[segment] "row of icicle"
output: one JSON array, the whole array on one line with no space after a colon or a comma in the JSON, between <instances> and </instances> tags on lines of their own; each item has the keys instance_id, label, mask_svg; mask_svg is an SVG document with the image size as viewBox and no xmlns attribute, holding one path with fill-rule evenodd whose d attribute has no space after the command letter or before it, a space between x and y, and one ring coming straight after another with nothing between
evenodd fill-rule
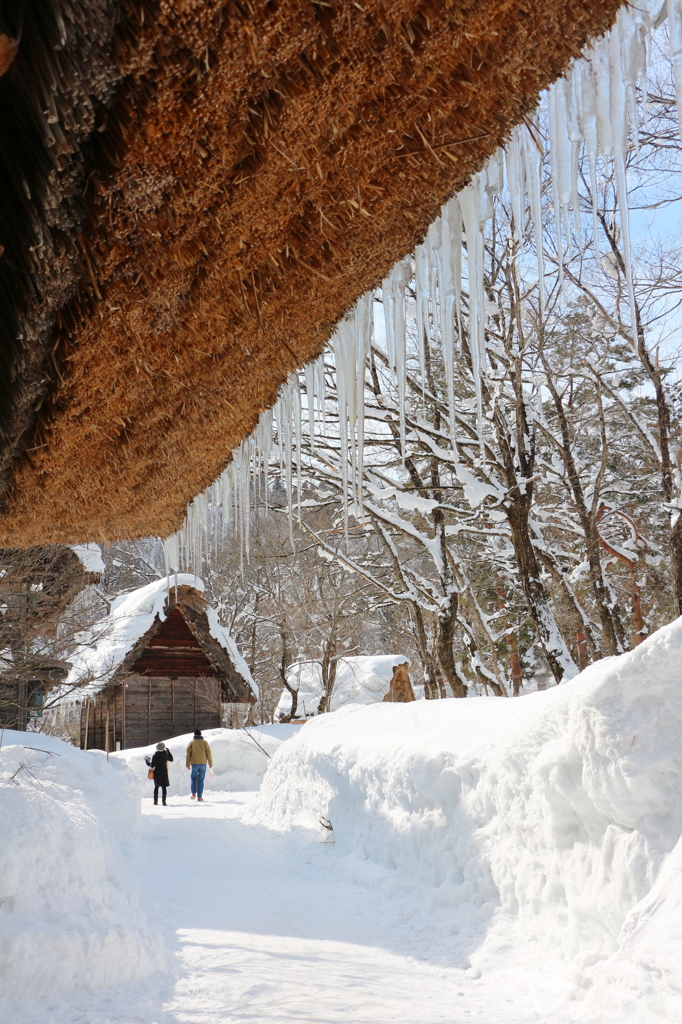
<instances>
[{"instance_id":1,"label":"row of icicle","mask_svg":"<svg viewBox=\"0 0 682 1024\"><path fill-rule=\"evenodd\" d=\"M506 188L519 242L521 225L529 218L534 230L540 305L544 303L543 226L542 218L543 151L538 112L515 128L506 147L498 151L464 189L447 202L414 255L398 262L381 285L387 361L397 380L401 450L405 452L405 402L407 351L407 290L411 285L416 291L417 336L421 339L432 316L443 347L451 431L454 438L454 368L461 349L462 279L466 269L469 344L480 418L481 414L481 371L485 354L485 330L488 311L484 283L485 228L492 214L492 198ZM635 324L626 170L629 132L638 146L638 109L646 110L646 75L653 33L667 18L678 112L682 119L682 0L640 0L637 7L623 7L612 30L594 43L544 95L559 277L564 256L570 256L572 231L580 238L578 191L578 161L583 144L590 168L593 204L596 200L597 159L613 160L631 323ZM301 480L294 481L293 465L299 467L303 429L311 438L326 429L325 359L329 362L328 351L303 370L306 402L302 403L300 375L291 373L274 408L263 413L254 432L240 445L222 476L189 505L183 528L163 542L167 573L185 568L199 575L221 532L234 521L243 558L248 560L251 502L260 487L267 503L269 466L277 455L287 496L298 495L300 517ZM360 471L363 462L365 367L374 332L374 294L366 293L338 326L329 344L335 366L338 419L333 431L341 437L340 463L345 504L361 500ZM593 205L594 241L598 245L597 208ZM638 88L645 101L637 107ZM463 238L466 242L466 263L463 259Z\"/></svg>"}]
</instances>

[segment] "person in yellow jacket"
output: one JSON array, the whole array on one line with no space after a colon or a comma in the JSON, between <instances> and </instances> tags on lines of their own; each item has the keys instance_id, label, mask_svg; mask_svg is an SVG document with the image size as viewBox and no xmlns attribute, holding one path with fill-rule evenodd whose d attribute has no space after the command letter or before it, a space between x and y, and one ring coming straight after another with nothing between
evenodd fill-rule
<instances>
[{"instance_id":1,"label":"person in yellow jacket","mask_svg":"<svg viewBox=\"0 0 682 1024\"><path fill-rule=\"evenodd\" d=\"M186 768L191 770L191 800L197 798L199 802L203 802L203 795L204 783L207 765L212 769L212 753L209 743L203 738L200 730L195 730L193 738L187 746L186 757Z\"/></svg>"}]
</instances>

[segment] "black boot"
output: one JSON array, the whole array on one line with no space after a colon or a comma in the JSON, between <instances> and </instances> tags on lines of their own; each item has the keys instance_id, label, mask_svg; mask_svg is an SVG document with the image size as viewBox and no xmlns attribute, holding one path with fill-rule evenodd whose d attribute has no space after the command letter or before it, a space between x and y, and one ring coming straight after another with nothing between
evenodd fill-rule
<instances>
[{"instance_id":1,"label":"black boot","mask_svg":"<svg viewBox=\"0 0 682 1024\"><path fill-rule=\"evenodd\" d=\"M167 803L165 799L162 801L162 805L164 806L167 806Z\"/></svg>"}]
</instances>

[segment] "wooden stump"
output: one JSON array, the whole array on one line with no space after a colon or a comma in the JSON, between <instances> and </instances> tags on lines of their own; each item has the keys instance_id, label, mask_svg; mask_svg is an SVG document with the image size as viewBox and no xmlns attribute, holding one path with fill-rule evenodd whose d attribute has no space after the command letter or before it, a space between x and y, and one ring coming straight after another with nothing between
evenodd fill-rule
<instances>
[{"instance_id":1,"label":"wooden stump","mask_svg":"<svg viewBox=\"0 0 682 1024\"><path fill-rule=\"evenodd\" d=\"M405 662L394 666L393 674L390 685L389 692L383 697L383 702L411 702L415 700L413 689L410 680L408 663Z\"/></svg>"}]
</instances>

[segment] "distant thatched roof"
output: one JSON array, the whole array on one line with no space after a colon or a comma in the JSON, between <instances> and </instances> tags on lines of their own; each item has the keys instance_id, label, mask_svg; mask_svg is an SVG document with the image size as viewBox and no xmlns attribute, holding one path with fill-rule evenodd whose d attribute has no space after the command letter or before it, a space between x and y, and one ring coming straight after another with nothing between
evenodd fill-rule
<instances>
[{"instance_id":1,"label":"distant thatched roof","mask_svg":"<svg viewBox=\"0 0 682 1024\"><path fill-rule=\"evenodd\" d=\"M231 699L239 702L252 703L258 695L258 688L232 637L219 621L217 613L203 598L203 583L199 578L186 574L179 574L168 581L164 578L122 596L113 602L109 616L94 625L88 633L83 635L81 644L72 657L72 666L64 687L65 692L75 699L97 692L130 672L149 674L141 662L146 652L154 647L154 638L175 613L179 612L194 638L202 655L212 665L212 673L221 680L225 689L230 691ZM204 671L197 672L176 668L167 675L206 675ZM168 648L170 658L175 648ZM151 675L160 674L151 668Z\"/></svg>"},{"instance_id":2,"label":"distant thatched roof","mask_svg":"<svg viewBox=\"0 0 682 1024\"><path fill-rule=\"evenodd\" d=\"M250 430L288 372L317 354L341 315L422 237L444 201L476 171L588 40L610 26L621 0L278 0L135 0L24 0L22 24L0 17L0 137L3 152L0 188L0 428L4 445L4 514L0 523L0 545L88 541L175 531L189 499L218 475L233 448Z\"/></svg>"}]
</instances>

